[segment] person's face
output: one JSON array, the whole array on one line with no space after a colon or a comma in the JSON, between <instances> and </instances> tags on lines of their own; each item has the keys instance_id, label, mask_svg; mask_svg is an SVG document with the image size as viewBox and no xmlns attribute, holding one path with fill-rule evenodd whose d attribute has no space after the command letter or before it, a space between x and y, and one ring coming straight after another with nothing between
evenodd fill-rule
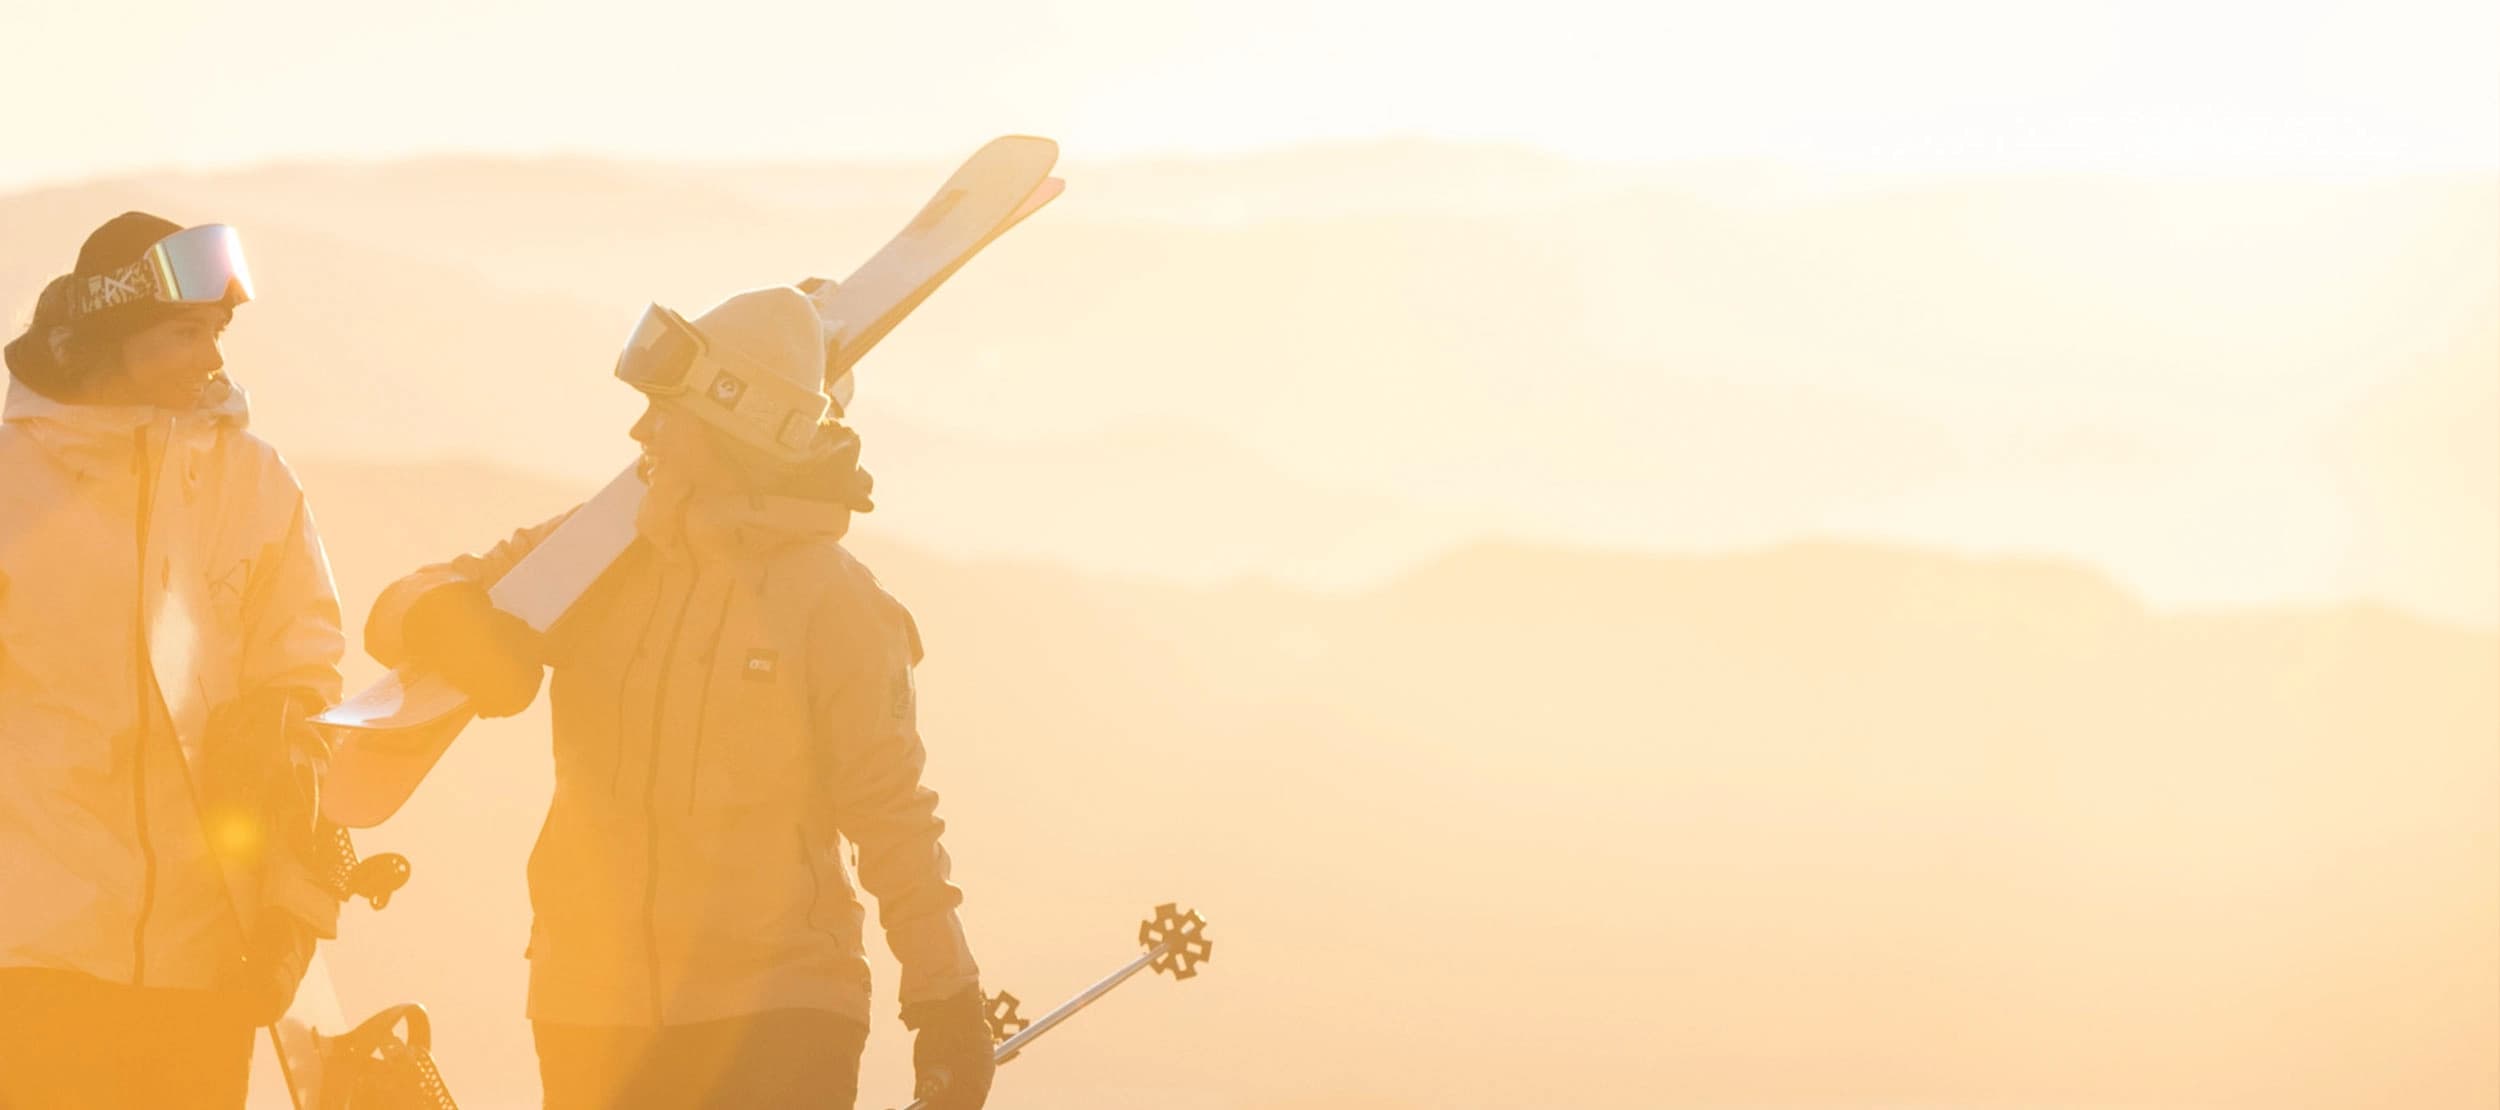
<instances>
[{"instance_id":1,"label":"person's face","mask_svg":"<svg viewBox=\"0 0 2500 1110\"><path fill-rule=\"evenodd\" d=\"M663 483L678 484L697 490L732 489L738 484L728 462L721 457L708 430L700 419L656 398L647 400L644 415L632 426L631 437L643 447L638 472L646 484L658 489Z\"/></svg>"},{"instance_id":2,"label":"person's face","mask_svg":"<svg viewBox=\"0 0 2500 1110\"><path fill-rule=\"evenodd\" d=\"M121 345L119 371L101 389L120 403L144 404L177 411L197 409L210 382L221 372L223 363L218 341L232 316L232 308L222 305L183 306L165 319L125 339Z\"/></svg>"}]
</instances>

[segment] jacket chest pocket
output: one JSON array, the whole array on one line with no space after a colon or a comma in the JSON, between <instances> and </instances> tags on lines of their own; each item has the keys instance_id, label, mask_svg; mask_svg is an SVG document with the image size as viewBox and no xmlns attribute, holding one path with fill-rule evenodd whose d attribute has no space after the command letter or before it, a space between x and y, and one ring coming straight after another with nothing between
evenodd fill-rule
<instances>
[{"instance_id":1,"label":"jacket chest pocket","mask_svg":"<svg viewBox=\"0 0 2500 1110\"><path fill-rule=\"evenodd\" d=\"M761 805L785 805L803 800L816 777L809 760L811 731L801 662L789 648L724 638L705 669L703 703L692 758L689 805L696 811L738 810Z\"/></svg>"},{"instance_id":2,"label":"jacket chest pocket","mask_svg":"<svg viewBox=\"0 0 2500 1110\"><path fill-rule=\"evenodd\" d=\"M553 747L558 785L613 793L622 786L628 755L641 767L651 728L649 709L659 649L654 625L661 615L657 581L637 566L622 589L616 582L601 582L556 629L546 644L550 666L549 695L555 727Z\"/></svg>"},{"instance_id":3,"label":"jacket chest pocket","mask_svg":"<svg viewBox=\"0 0 2500 1110\"><path fill-rule=\"evenodd\" d=\"M152 556L168 606L177 606L199 620L200 649L190 653L193 680L211 707L242 695L244 654L251 649L253 585L265 553L265 522L218 497L200 481L200 453L185 449L169 460L161 493L184 518L151 539ZM269 614L273 620L284 621L289 614Z\"/></svg>"},{"instance_id":4,"label":"jacket chest pocket","mask_svg":"<svg viewBox=\"0 0 2500 1110\"><path fill-rule=\"evenodd\" d=\"M208 649L199 653L197 678L210 705L218 705L249 692L241 689L243 656L252 646L247 605L252 567L248 560L226 558L222 563L214 562L197 579L196 590L208 624Z\"/></svg>"},{"instance_id":5,"label":"jacket chest pocket","mask_svg":"<svg viewBox=\"0 0 2500 1110\"><path fill-rule=\"evenodd\" d=\"M204 574L200 589L223 642L240 644L248 633L246 603L251 591L253 566L251 559L230 558L212 562Z\"/></svg>"},{"instance_id":6,"label":"jacket chest pocket","mask_svg":"<svg viewBox=\"0 0 2500 1110\"><path fill-rule=\"evenodd\" d=\"M142 662L135 633L138 609L126 539L117 550L110 533L65 527L76 515L27 513L14 519L0 518L0 777L34 771L47 789L64 775L99 782L128 766L136 702L133 686ZM24 505L0 498L0 513L19 511Z\"/></svg>"}]
</instances>

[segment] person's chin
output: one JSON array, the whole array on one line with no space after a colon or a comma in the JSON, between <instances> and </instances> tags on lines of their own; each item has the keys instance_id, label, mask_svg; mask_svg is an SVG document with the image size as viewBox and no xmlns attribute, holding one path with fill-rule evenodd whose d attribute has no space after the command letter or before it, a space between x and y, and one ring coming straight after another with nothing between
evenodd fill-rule
<instances>
[{"instance_id":1,"label":"person's chin","mask_svg":"<svg viewBox=\"0 0 2500 1110\"><path fill-rule=\"evenodd\" d=\"M691 486L681 468L656 461L646 455L637 467L637 473L647 489L647 495L659 500L667 501L691 494Z\"/></svg>"}]
</instances>

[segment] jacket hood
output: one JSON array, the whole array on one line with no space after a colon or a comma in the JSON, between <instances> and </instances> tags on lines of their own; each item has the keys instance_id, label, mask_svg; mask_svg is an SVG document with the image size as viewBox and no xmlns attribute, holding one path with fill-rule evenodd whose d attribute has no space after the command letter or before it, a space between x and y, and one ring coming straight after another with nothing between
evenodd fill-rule
<instances>
[{"instance_id":1,"label":"jacket hood","mask_svg":"<svg viewBox=\"0 0 2500 1110\"><path fill-rule=\"evenodd\" d=\"M5 421L47 421L75 427L90 426L125 429L148 421L164 410L145 405L90 405L62 402L45 395L10 377L5 402ZM249 424L248 394L240 386L221 374L204 390L200 406L185 415L206 415L218 423L240 428Z\"/></svg>"},{"instance_id":2,"label":"jacket hood","mask_svg":"<svg viewBox=\"0 0 2500 1110\"><path fill-rule=\"evenodd\" d=\"M5 424L28 433L49 452L81 471L101 465L126 465L134 431L168 414L168 410L146 405L86 405L58 401L10 377L5 404ZM208 418L188 425L197 431L240 430L249 427L249 398L243 389L222 375L210 382L197 409L172 415Z\"/></svg>"},{"instance_id":3,"label":"jacket hood","mask_svg":"<svg viewBox=\"0 0 2500 1110\"><path fill-rule=\"evenodd\" d=\"M816 541L838 541L846 534L852 511L842 504L793 496L681 491L676 497L655 489L642 503L636 519L637 532L666 555L693 554L734 559L762 558L786 547Z\"/></svg>"}]
</instances>

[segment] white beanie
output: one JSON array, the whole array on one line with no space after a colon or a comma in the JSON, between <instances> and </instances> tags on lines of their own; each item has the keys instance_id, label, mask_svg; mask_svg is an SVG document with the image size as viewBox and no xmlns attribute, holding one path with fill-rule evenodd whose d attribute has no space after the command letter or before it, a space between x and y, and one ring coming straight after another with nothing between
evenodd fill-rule
<instances>
[{"instance_id":1,"label":"white beanie","mask_svg":"<svg viewBox=\"0 0 2500 1110\"><path fill-rule=\"evenodd\" d=\"M792 286L774 286L737 293L691 321L720 358L787 380L810 392L822 393L825 347L822 321L812 300Z\"/></svg>"},{"instance_id":2,"label":"white beanie","mask_svg":"<svg viewBox=\"0 0 2500 1110\"><path fill-rule=\"evenodd\" d=\"M823 325L814 302L793 286L774 286L737 293L689 322L704 338L714 359L754 375L776 378L794 385L803 393L824 399L825 343ZM695 403L694 397L682 405L738 439L768 452L780 450L770 440L771 431L736 418L728 405Z\"/></svg>"}]
</instances>

